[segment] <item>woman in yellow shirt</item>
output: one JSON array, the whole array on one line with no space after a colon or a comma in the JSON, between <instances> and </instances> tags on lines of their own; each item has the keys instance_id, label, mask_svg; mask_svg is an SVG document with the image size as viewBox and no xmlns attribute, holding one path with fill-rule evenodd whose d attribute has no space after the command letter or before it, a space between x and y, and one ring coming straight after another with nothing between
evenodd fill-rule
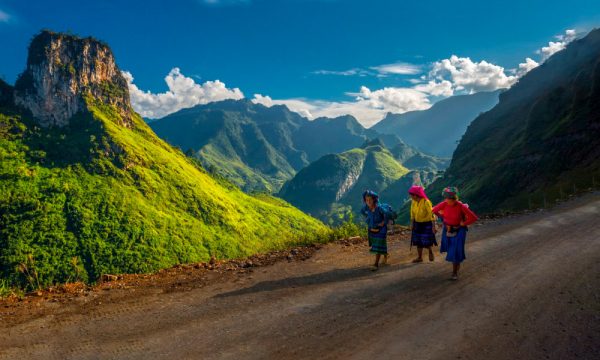
<instances>
[{"instance_id":1,"label":"woman in yellow shirt","mask_svg":"<svg viewBox=\"0 0 600 360\"><path fill-rule=\"evenodd\" d=\"M432 204L426 195L423 187L419 186L412 186L408 192L412 200L410 213L411 215L411 231L412 229L411 241L412 245L417 246L418 256L412 263L419 263L423 261L422 256L423 248L427 248L429 253L429 260L434 262L434 255L432 250L432 246L437 244L435 234L436 230L435 225L435 216L432 211Z\"/></svg>"}]
</instances>

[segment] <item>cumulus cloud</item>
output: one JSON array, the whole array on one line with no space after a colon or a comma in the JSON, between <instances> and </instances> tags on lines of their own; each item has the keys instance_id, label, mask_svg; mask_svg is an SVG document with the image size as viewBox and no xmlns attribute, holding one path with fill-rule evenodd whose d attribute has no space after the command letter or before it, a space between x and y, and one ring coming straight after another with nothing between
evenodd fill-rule
<instances>
[{"instance_id":1,"label":"cumulus cloud","mask_svg":"<svg viewBox=\"0 0 600 360\"><path fill-rule=\"evenodd\" d=\"M403 113L407 111L428 109L431 106L427 94L410 88L385 88L376 90L372 90L364 86L356 93L349 93L347 94L354 97L354 101L331 101L300 99L294 99L274 100L268 96L264 96L260 94L255 94L252 101L266 106L281 105L285 105L291 110L309 119L321 117L335 117L345 115L352 115L358 119L361 124L367 127L371 126L383 118L387 112Z\"/></svg>"},{"instance_id":2,"label":"cumulus cloud","mask_svg":"<svg viewBox=\"0 0 600 360\"><path fill-rule=\"evenodd\" d=\"M519 63L518 68L515 72L518 77L521 77L531 70L539 66L539 63L532 59L528 57L527 56L524 63Z\"/></svg>"},{"instance_id":3,"label":"cumulus cloud","mask_svg":"<svg viewBox=\"0 0 600 360\"><path fill-rule=\"evenodd\" d=\"M134 78L130 72L122 72L127 81L130 93L131 101L133 108L144 117L153 119L162 117L179 110L201 104L228 99L241 99L245 97L239 88L229 89L224 83L218 80L212 81L207 81L201 84L197 83L193 79L182 74L179 68L173 68L164 79L168 87L167 91L163 93L153 93L141 90L133 83Z\"/></svg>"},{"instance_id":4,"label":"cumulus cloud","mask_svg":"<svg viewBox=\"0 0 600 360\"><path fill-rule=\"evenodd\" d=\"M454 95L509 88L522 76L539 65L538 61L528 57L516 68L506 70L500 66L484 60L475 61L470 58L453 55L449 58L440 60L427 65L418 65L398 62L391 64L362 68L355 68L341 71L319 70L312 73L322 75L353 76L423 75L416 78L409 79L406 87L388 87L373 90L363 85L357 93L346 93L353 100L343 101L330 101L301 98L283 99L274 99L266 95L254 94L252 102L266 106L283 105L309 119L320 117L334 117L349 114L354 116L365 126L369 127L384 117L387 112L399 113L430 108L432 100ZM128 81L133 107L146 118L157 118L187 107L227 99L241 99L245 96L238 88L229 89L220 81L210 81L200 84L182 74L178 68L174 68L165 78L169 90L164 93L154 94L137 88L130 73L124 73ZM556 37L557 41L551 42L537 52L541 55L540 63L575 39L576 35L575 30L567 30L564 34Z\"/></svg>"},{"instance_id":5,"label":"cumulus cloud","mask_svg":"<svg viewBox=\"0 0 600 360\"><path fill-rule=\"evenodd\" d=\"M359 93L355 95L357 101L366 103L369 107L394 112L401 113L414 110L422 110L430 107L430 103L426 93L410 88L403 88L387 87L373 91L366 87L362 86Z\"/></svg>"},{"instance_id":6,"label":"cumulus cloud","mask_svg":"<svg viewBox=\"0 0 600 360\"><path fill-rule=\"evenodd\" d=\"M434 80L430 80L430 81L424 84L416 84L414 87L415 90L423 92L429 94L433 96L442 97L448 97L454 95L454 90L453 85L450 81L446 80L442 80L438 82Z\"/></svg>"},{"instance_id":7,"label":"cumulus cloud","mask_svg":"<svg viewBox=\"0 0 600 360\"><path fill-rule=\"evenodd\" d=\"M565 31L565 34L555 36L558 41L550 41L547 46L542 47L538 52L542 55L542 61L547 59L557 52L565 49L568 44L576 38L577 34L574 29L569 29Z\"/></svg>"},{"instance_id":8,"label":"cumulus cloud","mask_svg":"<svg viewBox=\"0 0 600 360\"><path fill-rule=\"evenodd\" d=\"M270 107L274 105L272 98L269 96L264 96L261 94L254 94L254 98L251 101L256 104L261 104L267 107Z\"/></svg>"},{"instance_id":9,"label":"cumulus cloud","mask_svg":"<svg viewBox=\"0 0 600 360\"><path fill-rule=\"evenodd\" d=\"M503 67L488 62L484 60L477 62L472 61L469 57L460 57L453 55L448 59L444 59L434 63L428 77L432 79L436 82L450 81L454 91L464 91L468 93L473 93L483 91L491 91L509 87L517 81L518 77L507 75Z\"/></svg>"}]
</instances>

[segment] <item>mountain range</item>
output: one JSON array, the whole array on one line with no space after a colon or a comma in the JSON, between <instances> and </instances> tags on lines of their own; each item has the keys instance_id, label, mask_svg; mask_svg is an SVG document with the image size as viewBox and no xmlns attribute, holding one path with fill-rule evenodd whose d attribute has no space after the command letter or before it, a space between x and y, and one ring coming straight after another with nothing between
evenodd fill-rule
<instances>
[{"instance_id":1,"label":"mountain range","mask_svg":"<svg viewBox=\"0 0 600 360\"><path fill-rule=\"evenodd\" d=\"M430 186L431 192L436 196L444 185L457 185L465 196L482 212L522 209L531 207L534 200L540 206L565 197L567 192L573 193L576 189L593 188L600 175L600 30L592 30L586 37L574 41L524 76L508 90L500 94L499 103L491 110L478 116L469 126L455 152L449 167L443 177Z\"/></svg>"},{"instance_id":2,"label":"mountain range","mask_svg":"<svg viewBox=\"0 0 600 360\"><path fill-rule=\"evenodd\" d=\"M480 113L487 111L497 104L500 90L490 92L483 92L467 95L457 95L438 101L430 108L426 110L412 111L400 114L388 113L385 118L370 128L380 133L397 135L406 143L426 153L441 157L451 157L453 152L468 126Z\"/></svg>"},{"instance_id":3,"label":"mountain range","mask_svg":"<svg viewBox=\"0 0 600 360\"><path fill-rule=\"evenodd\" d=\"M412 167L419 168L428 167L434 170L441 169L447 164L446 160L425 154L403 143L396 135L382 134L370 129L365 129L354 117L349 115L332 118L318 118L311 121L290 110L285 105L277 105L269 107L246 100L225 100L182 110L149 123L158 135L172 144L181 148L188 154L200 160L204 167L225 177L247 192L257 191L276 192L301 169L325 155L339 153L361 146L366 140L380 138L389 148L398 147L404 153L405 159Z\"/></svg>"},{"instance_id":4,"label":"mountain range","mask_svg":"<svg viewBox=\"0 0 600 360\"><path fill-rule=\"evenodd\" d=\"M0 81L0 277L5 284L34 288L69 281L95 281L104 273L147 272L175 264L209 260L213 258L238 257L300 243L326 240L332 232L325 225L281 200L264 194L250 196L226 180L213 177L191 159L159 138L131 107L127 84L108 45L94 39L44 31L31 40L26 69L19 77L14 87Z\"/></svg>"}]
</instances>

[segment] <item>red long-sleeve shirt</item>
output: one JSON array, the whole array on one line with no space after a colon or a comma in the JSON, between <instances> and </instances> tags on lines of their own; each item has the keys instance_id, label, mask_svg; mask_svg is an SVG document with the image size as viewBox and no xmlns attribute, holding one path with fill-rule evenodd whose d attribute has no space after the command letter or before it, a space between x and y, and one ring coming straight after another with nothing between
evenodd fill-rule
<instances>
[{"instance_id":1,"label":"red long-sleeve shirt","mask_svg":"<svg viewBox=\"0 0 600 360\"><path fill-rule=\"evenodd\" d=\"M466 205L458 201L452 206L448 205L449 204L444 201L432 208L433 213L443 218L444 223L448 225L455 226L460 226L461 220L466 227L478 220L477 215L470 210Z\"/></svg>"}]
</instances>

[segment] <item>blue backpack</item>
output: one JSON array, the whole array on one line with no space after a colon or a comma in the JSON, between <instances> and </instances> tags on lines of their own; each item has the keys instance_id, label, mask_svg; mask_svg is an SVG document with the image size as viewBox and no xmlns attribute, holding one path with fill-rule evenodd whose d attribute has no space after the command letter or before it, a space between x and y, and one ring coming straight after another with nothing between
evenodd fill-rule
<instances>
[{"instance_id":1,"label":"blue backpack","mask_svg":"<svg viewBox=\"0 0 600 360\"><path fill-rule=\"evenodd\" d=\"M393 209L390 204L385 203L381 203L380 205L379 203L379 208L383 211L383 215L387 217L389 219L394 223L398 216L397 212L393 210Z\"/></svg>"}]
</instances>

